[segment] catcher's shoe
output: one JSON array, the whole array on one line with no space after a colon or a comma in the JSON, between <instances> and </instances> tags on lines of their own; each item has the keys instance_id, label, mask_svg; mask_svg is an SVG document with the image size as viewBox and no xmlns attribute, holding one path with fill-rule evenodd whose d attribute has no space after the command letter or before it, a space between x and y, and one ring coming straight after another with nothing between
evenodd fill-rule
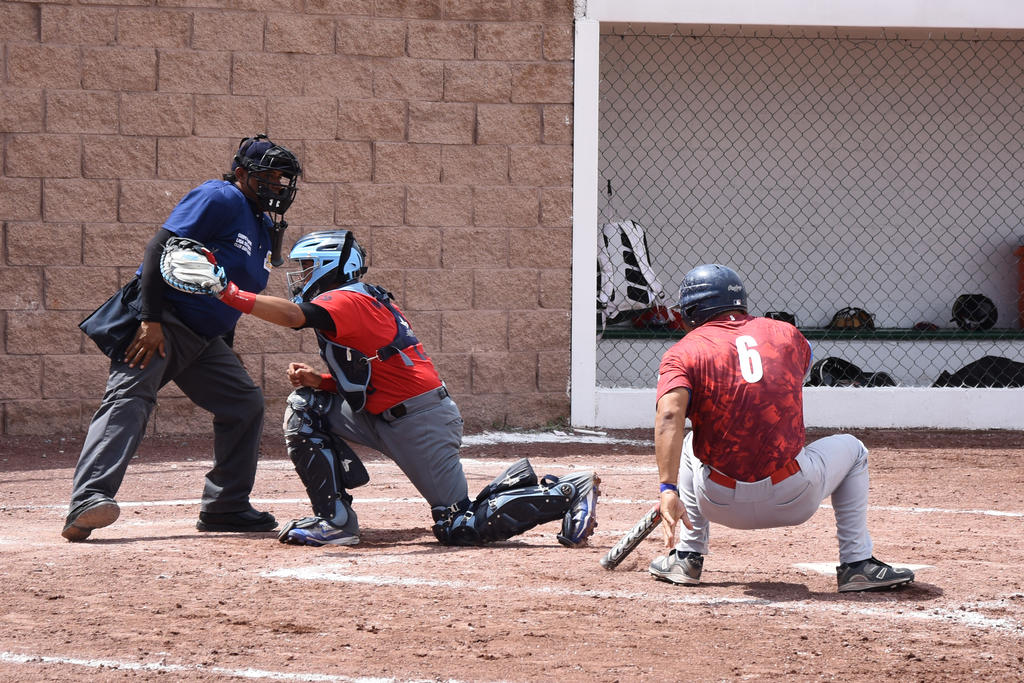
<instances>
[{"instance_id":1,"label":"catcher's shoe","mask_svg":"<svg viewBox=\"0 0 1024 683\"><path fill-rule=\"evenodd\" d=\"M848 592L865 591L891 588L912 582L915 577L913 572L909 569L893 567L874 558L874 557L852 563L845 563L837 567L838 592Z\"/></svg>"},{"instance_id":2,"label":"catcher's shoe","mask_svg":"<svg viewBox=\"0 0 1024 683\"><path fill-rule=\"evenodd\" d=\"M117 520L120 511L117 503L109 498L102 498L88 501L80 504L73 509L67 517L61 535L71 542L83 541L89 537L93 529L105 527Z\"/></svg>"},{"instance_id":3,"label":"catcher's shoe","mask_svg":"<svg viewBox=\"0 0 1024 683\"><path fill-rule=\"evenodd\" d=\"M573 493L569 509L564 516L561 531L557 536L558 542L567 547L579 547L585 545L597 526L596 505L600 494L599 487L600 480L593 471L586 471L559 477L556 486L560 487L567 484L573 486Z\"/></svg>"},{"instance_id":4,"label":"catcher's shoe","mask_svg":"<svg viewBox=\"0 0 1024 683\"><path fill-rule=\"evenodd\" d=\"M657 579L677 584L694 585L699 584L703 565L703 556L695 552L682 552L672 549L668 555L656 557L649 566L649 573Z\"/></svg>"},{"instance_id":5,"label":"catcher's shoe","mask_svg":"<svg viewBox=\"0 0 1024 683\"><path fill-rule=\"evenodd\" d=\"M290 521L282 530L278 536L278 540L282 543L298 545L317 546L331 545L348 546L358 544L360 540L357 533L335 526L327 520L319 517L308 517Z\"/></svg>"},{"instance_id":6,"label":"catcher's shoe","mask_svg":"<svg viewBox=\"0 0 1024 683\"><path fill-rule=\"evenodd\" d=\"M246 511L226 513L213 513L201 511L196 527L199 531L210 532L263 532L275 530L277 524L276 520L271 513L256 510L250 507Z\"/></svg>"}]
</instances>

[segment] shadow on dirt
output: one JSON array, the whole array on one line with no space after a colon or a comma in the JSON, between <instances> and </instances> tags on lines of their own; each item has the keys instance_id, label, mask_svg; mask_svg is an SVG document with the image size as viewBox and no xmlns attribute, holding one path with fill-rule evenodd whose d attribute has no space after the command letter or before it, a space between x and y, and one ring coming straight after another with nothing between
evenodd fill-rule
<instances>
[{"instance_id":1,"label":"shadow on dirt","mask_svg":"<svg viewBox=\"0 0 1024 683\"><path fill-rule=\"evenodd\" d=\"M744 593L752 597L777 602L814 600L831 602L855 599L864 604L901 602L920 602L938 599L944 595L943 589L932 584L916 581L910 584L882 590L845 593L831 592L813 592L806 585L786 582L759 582L755 583L733 582L725 582L703 585L745 587Z\"/></svg>"}]
</instances>

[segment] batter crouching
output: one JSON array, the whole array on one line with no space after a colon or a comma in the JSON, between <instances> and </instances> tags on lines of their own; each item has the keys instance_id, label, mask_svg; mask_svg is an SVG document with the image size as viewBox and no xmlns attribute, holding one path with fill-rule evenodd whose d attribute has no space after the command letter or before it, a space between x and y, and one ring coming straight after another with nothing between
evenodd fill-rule
<instances>
[{"instance_id":1,"label":"batter crouching","mask_svg":"<svg viewBox=\"0 0 1024 683\"><path fill-rule=\"evenodd\" d=\"M408 321L384 289L360 281L366 270L365 253L349 230L314 232L296 241L289 256L301 269L287 274L292 300L243 292L229 282L215 294L223 302L269 322L296 329L313 328L328 372L323 373L304 363L290 363L287 372L295 391L289 396L284 421L286 447L310 499L314 515L289 522L279 534L280 542L301 545L353 545L359 542L359 525L350 491L368 482L368 473L349 443L371 447L394 461L432 508L434 536L445 545L476 545L509 538L545 522L561 520L558 542L571 547L585 544L595 527L599 479L590 470L563 477L537 477L526 458L516 462L471 500L459 455L464 424L459 411Z\"/></svg>"},{"instance_id":2,"label":"batter crouching","mask_svg":"<svg viewBox=\"0 0 1024 683\"><path fill-rule=\"evenodd\" d=\"M680 289L679 307L687 335L664 354L659 371L655 428L655 448L661 483L660 506L667 555L656 558L648 570L655 578L678 584L698 584L708 549L710 521L735 529L757 529L798 525L810 519L824 499L831 496L839 544L838 591L849 592L895 587L914 581L914 572L877 561L866 523L868 499L868 450L850 434L833 435L805 445L802 388L812 357L809 341L790 323L747 315L747 293L737 273L726 267L711 263L689 271ZM693 430L684 436L686 417L691 421ZM678 521L686 526L675 543Z\"/></svg>"}]
</instances>

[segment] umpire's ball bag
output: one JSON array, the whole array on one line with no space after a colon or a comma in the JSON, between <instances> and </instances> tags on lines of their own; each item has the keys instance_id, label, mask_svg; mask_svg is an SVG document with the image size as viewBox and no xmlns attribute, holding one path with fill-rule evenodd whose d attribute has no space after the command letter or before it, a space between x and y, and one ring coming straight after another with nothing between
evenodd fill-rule
<instances>
[{"instance_id":1,"label":"umpire's ball bag","mask_svg":"<svg viewBox=\"0 0 1024 683\"><path fill-rule=\"evenodd\" d=\"M138 277L135 277L100 306L79 324L80 329L93 340L101 351L112 359L121 360L140 323L141 317L141 286Z\"/></svg>"}]
</instances>

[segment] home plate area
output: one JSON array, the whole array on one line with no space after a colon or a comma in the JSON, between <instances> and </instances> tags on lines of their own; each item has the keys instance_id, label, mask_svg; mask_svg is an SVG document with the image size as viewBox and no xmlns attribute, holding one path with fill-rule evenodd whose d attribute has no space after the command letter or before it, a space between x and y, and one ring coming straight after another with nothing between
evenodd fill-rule
<instances>
[{"instance_id":1,"label":"home plate area","mask_svg":"<svg viewBox=\"0 0 1024 683\"><path fill-rule=\"evenodd\" d=\"M1024 550L1018 541L1024 528L1024 459L1018 434L967 435L858 432L870 449L871 501L868 519L877 558L916 571L914 584L883 592L837 593L835 524L828 501L802 526L745 532L714 525L700 586L679 586L654 580L647 566L665 548L658 528L614 570L604 570L598 560L655 503L658 478L649 433L490 433L467 439L462 457L472 495L520 457L529 457L538 475L593 469L602 477L597 529L588 546L571 550L557 544L558 522L547 523L502 543L466 548L439 546L430 531L429 507L390 461L362 450L372 481L354 492L363 540L353 547L281 545L274 533L212 534L195 531L198 497L209 462L209 440L146 438L119 494L121 518L83 543L68 544L59 536L78 445L0 441L0 552L5 590L0 596L0 680L210 680L255 679L303 681L609 681L716 680L733 677L864 680L1018 680L1024 665ZM268 447L258 473L253 502L283 521L309 514L308 500L286 454Z\"/></svg>"}]
</instances>

